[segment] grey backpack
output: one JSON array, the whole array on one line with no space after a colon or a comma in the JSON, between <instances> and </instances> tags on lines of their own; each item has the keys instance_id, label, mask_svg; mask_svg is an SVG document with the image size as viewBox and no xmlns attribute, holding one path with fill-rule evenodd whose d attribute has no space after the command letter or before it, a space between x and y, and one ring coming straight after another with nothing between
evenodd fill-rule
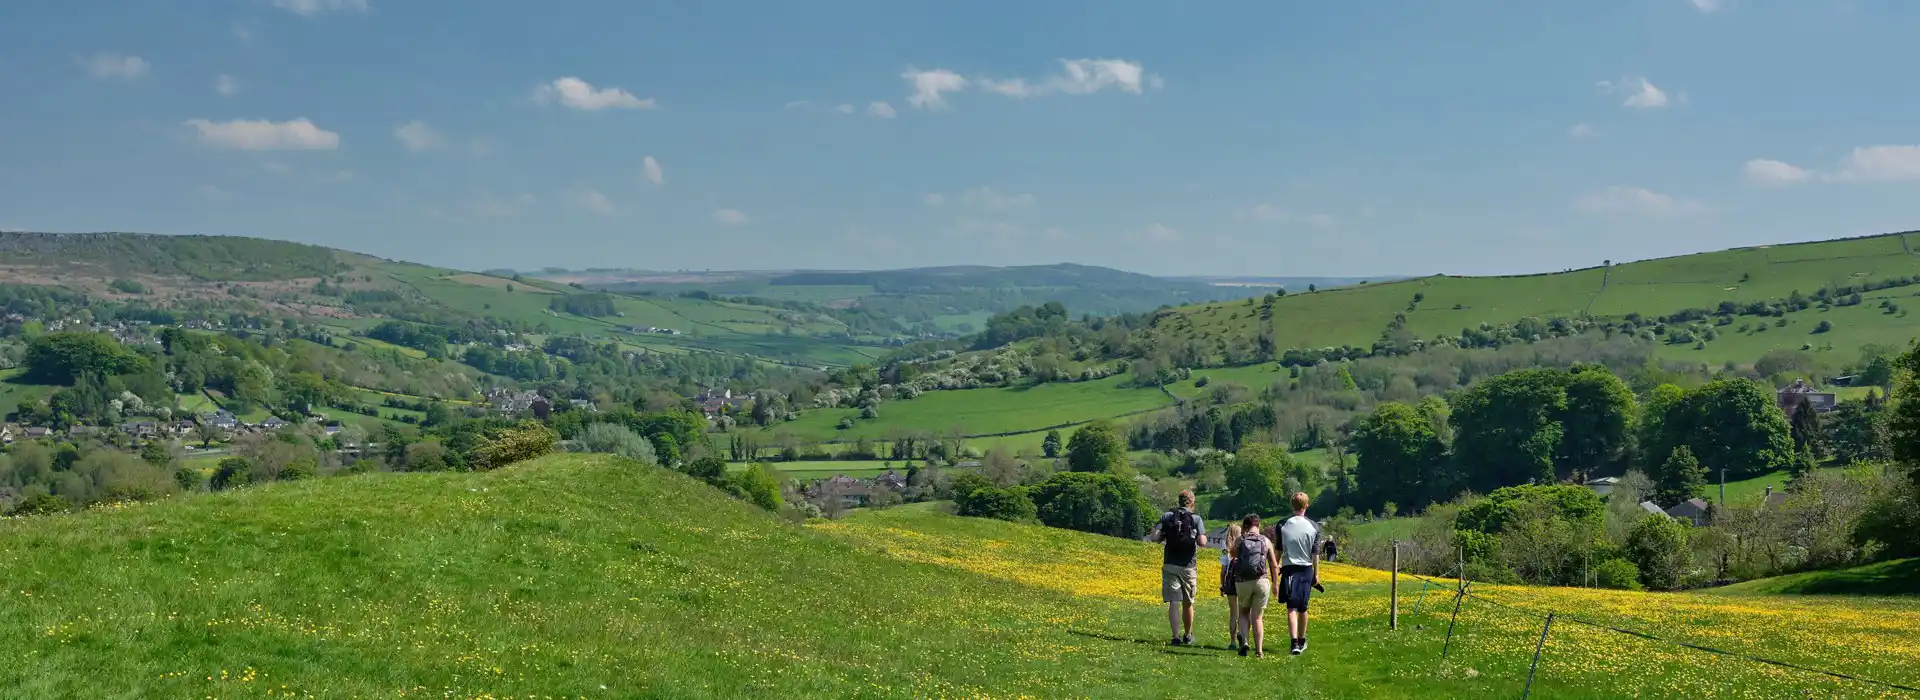
<instances>
[{"instance_id":1,"label":"grey backpack","mask_svg":"<svg viewBox=\"0 0 1920 700\"><path fill-rule=\"evenodd\" d=\"M1235 579L1239 581L1250 581L1257 580L1267 575L1271 543L1262 535L1256 532L1243 536L1233 556L1233 571Z\"/></svg>"}]
</instances>

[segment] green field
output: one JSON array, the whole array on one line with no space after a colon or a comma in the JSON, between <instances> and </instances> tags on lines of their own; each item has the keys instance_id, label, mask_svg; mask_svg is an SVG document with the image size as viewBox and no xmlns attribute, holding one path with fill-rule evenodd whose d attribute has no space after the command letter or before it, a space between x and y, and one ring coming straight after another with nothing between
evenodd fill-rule
<instances>
[{"instance_id":1,"label":"green field","mask_svg":"<svg viewBox=\"0 0 1920 700\"><path fill-rule=\"evenodd\" d=\"M1904 559L1881 562L1854 568L1808 572L1746 582L1708 590L1712 593L1723 595L1843 595L1920 596L1920 559Z\"/></svg>"},{"instance_id":2,"label":"green field","mask_svg":"<svg viewBox=\"0 0 1920 700\"><path fill-rule=\"evenodd\" d=\"M1165 608L1158 602L1159 550L1143 543L947 515L926 507L871 511L815 526L793 526L681 476L592 457L557 456L488 473L374 474L304 481L90 512L0 521L0 687L17 697L1199 697L1235 684L1291 697L1518 697L1540 623L1473 599L1464 603L1446 664L1438 661L1448 611L1431 599L1414 614L1418 583L1403 578L1401 630L1388 631L1385 573L1328 564L1307 655L1251 660L1226 653L1219 598L1201 600L1195 648L1165 648ZM1906 685L1920 682L1911 631L1920 627L1920 602L1907 600L1650 594L1487 586L1477 595L1525 609L1555 612ZM1535 678L1533 698L1694 697L1882 697L1869 686L1699 653L1577 625L1555 624Z\"/></svg>"},{"instance_id":3,"label":"green field","mask_svg":"<svg viewBox=\"0 0 1920 700\"><path fill-rule=\"evenodd\" d=\"M1634 312L1650 318L1689 308L1712 308L1722 301L1738 302L1784 298L1795 290L1811 295L1817 288L1920 274L1920 256L1911 255L1902 244L1903 233L1812 243L1736 249L1549 274L1500 277L1435 276L1288 295L1275 301L1271 325L1279 348L1316 348L1348 344L1366 348L1378 339L1396 313L1406 313L1408 330L1421 339L1453 334L1482 323L1505 324L1524 318L1578 317L1584 313L1615 318ZM1750 363L1769 350L1830 344L1846 358L1867 342L1904 344L1920 331L1920 322L1876 309L1879 299L1911 300L1920 287L1896 287L1864 294L1863 305L1792 313L1787 327L1743 334L1724 333L1700 351L1691 344L1667 346L1660 352L1664 359ZM1159 325L1207 342L1254 338L1265 331L1256 307L1231 301L1179 308L1178 318ZM1833 331L1813 336L1812 329L1822 319L1833 322ZM1416 293L1423 296L1413 312L1406 310ZM1759 318L1736 317L1736 323L1760 324Z\"/></svg>"},{"instance_id":4,"label":"green field","mask_svg":"<svg viewBox=\"0 0 1920 700\"><path fill-rule=\"evenodd\" d=\"M50 385L32 384L23 381L24 368L0 369L0 416L11 414L21 405L42 401L58 387Z\"/></svg>"},{"instance_id":5,"label":"green field","mask_svg":"<svg viewBox=\"0 0 1920 700\"><path fill-rule=\"evenodd\" d=\"M947 434L957 431L968 436L1025 432L1110 417L1171 405L1172 399L1155 389L1123 387L1124 375L1097 381L927 392L913 399L883 403L878 409L879 419L856 420L854 429L837 430L840 420L859 417L858 409L814 409L805 411L797 420L777 425L767 431L772 434L785 432L808 441L874 439L915 432Z\"/></svg>"}]
</instances>

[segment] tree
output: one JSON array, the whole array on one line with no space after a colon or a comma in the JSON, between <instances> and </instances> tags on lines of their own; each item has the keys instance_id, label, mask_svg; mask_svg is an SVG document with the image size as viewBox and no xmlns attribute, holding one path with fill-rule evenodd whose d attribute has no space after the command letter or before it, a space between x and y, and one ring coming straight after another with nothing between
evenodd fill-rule
<instances>
[{"instance_id":1,"label":"tree","mask_svg":"<svg viewBox=\"0 0 1920 700\"><path fill-rule=\"evenodd\" d=\"M651 435L651 440L654 452L659 464L672 468L677 467L681 460L681 455L678 442L674 435L670 433L662 432Z\"/></svg>"},{"instance_id":2,"label":"tree","mask_svg":"<svg viewBox=\"0 0 1920 700\"><path fill-rule=\"evenodd\" d=\"M1024 471L1021 464L1005 446L995 446L983 457L980 471L986 478L997 486L1004 487L1017 485L1024 480Z\"/></svg>"},{"instance_id":3,"label":"tree","mask_svg":"<svg viewBox=\"0 0 1920 700\"><path fill-rule=\"evenodd\" d=\"M1088 424L1077 430L1068 443L1068 465L1071 472L1116 472L1129 470L1126 443L1111 424L1103 419Z\"/></svg>"},{"instance_id":4,"label":"tree","mask_svg":"<svg viewBox=\"0 0 1920 700\"><path fill-rule=\"evenodd\" d=\"M1060 455L1062 444L1060 435L1057 430L1049 430L1046 434L1042 444L1043 455L1048 459L1057 459Z\"/></svg>"},{"instance_id":5,"label":"tree","mask_svg":"<svg viewBox=\"0 0 1920 700\"><path fill-rule=\"evenodd\" d=\"M1806 451L1817 457L1825 453L1825 432L1822 427L1820 415L1805 395L1801 394L1794 397L1795 404L1789 420L1790 434L1796 453Z\"/></svg>"},{"instance_id":6,"label":"tree","mask_svg":"<svg viewBox=\"0 0 1920 700\"><path fill-rule=\"evenodd\" d=\"M1286 481L1294 472L1295 462L1282 450L1275 446L1263 444L1247 444L1225 467L1225 485L1227 493L1214 500L1208 516L1221 519L1237 519L1249 513L1257 513L1269 515L1290 511L1289 501L1292 492L1287 489Z\"/></svg>"},{"instance_id":7,"label":"tree","mask_svg":"<svg viewBox=\"0 0 1920 700\"><path fill-rule=\"evenodd\" d=\"M1658 590L1673 590L1678 588L1686 572L1689 555L1687 546L1690 526L1674 518L1650 514L1637 521L1629 534L1625 549L1626 558L1638 567L1642 582L1646 587Z\"/></svg>"},{"instance_id":8,"label":"tree","mask_svg":"<svg viewBox=\"0 0 1920 700\"><path fill-rule=\"evenodd\" d=\"M1155 512L1132 480L1113 473L1060 472L1055 474L1029 492L1040 521L1049 526L1133 539L1142 537L1155 519Z\"/></svg>"},{"instance_id":9,"label":"tree","mask_svg":"<svg viewBox=\"0 0 1920 700\"><path fill-rule=\"evenodd\" d=\"M1592 472L1620 459L1627 448L1631 424L1637 409L1633 391L1613 373L1598 365L1577 365L1570 369L1565 388L1566 404L1560 418L1563 434L1556 457L1557 472L1575 476L1577 482L1584 483Z\"/></svg>"},{"instance_id":10,"label":"tree","mask_svg":"<svg viewBox=\"0 0 1920 700\"><path fill-rule=\"evenodd\" d=\"M1443 497L1443 491L1450 487L1442 472L1445 461L1445 449L1434 432L1431 422L1412 407L1396 401L1380 405L1362 421L1350 439L1350 448L1357 453L1355 507L1372 510L1389 501L1416 507Z\"/></svg>"},{"instance_id":11,"label":"tree","mask_svg":"<svg viewBox=\"0 0 1920 700\"><path fill-rule=\"evenodd\" d=\"M745 469L731 475L726 479L725 489L737 497L770 511L778 511L783 503L781 495L781 479L777 472L767 464L756 462Z\"/></svg>"},{"instance_id":12,"label":"tree","mask_svg":"<svg viewBox=\"0 0 1920 700\"><path fill-rule=\"evenodd\" d=\"M1493 377L1466 391L1454 401L1453 422L1456 430L1453 448L1456 467L1467 488L1486 492L1504 486L1532 483L1551 483L1554 479L1554 459L1564 434L1560 418L1567 405L1563 373L1549 369L1525 369Z\"/></svg>"},{"instance_id":13,"label":"tree","mask_svg":"<svg viewBox=\"0 0 1920 700\"><path fill-rule=\"evenodd\" d=\"M110 376L143 372L149 367L146 359L105 334L86 332L59 332L41 336L29 342L23 357L27 378L38 383L53 384L70 384L83 373Z\"/></svg>"},{"instance_id":14,"label":"tree","mask_svg":"<svg viewBox=\"0 0 1920 700\"><path fill-rule=\"evenodd\" d=\"M252 482L254 469L252 462L244 457L235 456L222 459L218 464L210 479L209 486L215 490L224 490L245 485Z\"/></svg>"},{"instance_id":15,"label":"tree","mask_svg":"<svg viewBox=\"0 0 1920 700\"><path fill-rule=\"evenodd\" d=\"M59 496L45 493L35 493L12 505L5 513L10 516L42 515L63 512L71 510L72 506L67 500Z\"/></svg>"},{"instance_id":16,"label":"tree","mask_svg":"<svg viewBox=\"0 0 1920 700\"><path fill-rule=\"evenodd\" d=\"M1714 381L1688 392L1678 403L1671 405L1660 419L1660 433L1653 448L1670 450L1685 444L1711 475L1725 470L1730 478L1747 478L1786 468L1795 456L1790 427L1771 390L1752 380L1735 378Z\"/></svg>"},{"instance_id":17,"label":"tree","mask_svg":"<svg viewBox=\"0 0 1920 700\"><path fill-rule=\"evenodd\" d=\"M535 421L523 421L513 427L501 429L469 457L470 464L477 470L494 469L547 454L553 451L558 441L558 435L545 426Z\"/></svg>"},{"instance_id":18,"label":"tree","mask_svg":"<svg viewBox=\"0 0 1920 700\"><path fill-rule=\"evenodd\" d=\"M578 440L585 451L593 453L611 454L649 464L656 464L657 460L653 444L623 425L608 423L596 423L586 426Z\"/></svg>"},{"instance_id":19,"label":"tree","mask_svg":"<svg viewBox=\"0 0 1920 700\"><path fill-rule=\"evenodd\" d=\"M1669 507L1698 496L1707 483L1708 472L1697 460L1688 446L1682 445L1673 450L1653 476L1655 484L1654 500L1664 507Z\"/></svg>"},{"instance_id":20,"label":"tree","mask_svg":"<svg viewBox=\"0 0 1920 700\"><path fill-rule=\"evenodd\" d=\"M1655 386L1649 393L1647 401L1642 405L1636 427L1639 461L1648 473L1656 472L1673 450L1665 423L1667 415L1686 398L1686 391L1677 385L1668 383Z\"/></svg>"},{"instance_id":21,"label":"tree","mask_svg":"<svg viewBox=\"0 0 1920 700\"><path fill-rule=\"evenodd\" d=\"M444 426L453 421L453 415L449 408L441 401L429 401L424 408L421 424L424 427L433 427Z\"/></svg>"},{"instance_id":22,"label":"tree","mask_svg":"<svg viewBox=\"0 0 1920 700\"><path fill-rule=\"evenodd\" d=\"M718 485L724 480L727 472L727 462L718 456L708 455L690 462L687 466L686 473L690 476Z\"/></svg>"},{"instance_id":23,"label":"tree","mask_svg":"<svg viewBox=\"0 0 1920 700\"><path fill-rule=\"evenodd\" d=\"M165 443L159 440L153 440L145 444L140 451L140 457L148 463L156 467L165 468L170 466L173 461L173 455Z\"/></svg>"},{"instance_id":24,"label":"tree","mask_svg":"<svg viewBox=\"0 0 1920 700\"><path fill-rule=\"evenodd\" d=\"M1016 487L980 487L967 494L956 497L956 513L962 516L990 518L1016 522L1030 522L1038 516L1036 507L1024 488Z\"/></svg>"},{"instance_id":25,"label":"tree","mask_svg":"<svg viewBox=\"0 0 1920 700\"><path fill-rule=\"evenodd\" d=\"M1840 403L1823 423L1829 431L1828 442L1835 457L1844 464L1884 461L1891 458L1886 402L1876 393L1870 392L1865 400Z\"/></svg>"}]
</instances>

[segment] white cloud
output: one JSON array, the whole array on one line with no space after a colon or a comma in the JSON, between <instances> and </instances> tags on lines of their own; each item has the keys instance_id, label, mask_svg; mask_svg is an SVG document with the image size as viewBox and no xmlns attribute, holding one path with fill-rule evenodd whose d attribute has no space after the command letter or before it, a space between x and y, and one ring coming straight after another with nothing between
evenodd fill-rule
<instances>
[{"instance_id":1,"label":"white cloud","mask_svg":"<svg viewBox=\"0 0 1920 700\"><path fill-rule=\"evenodd\" d=\"M320 128L305 118L282 122L263 120L235 120L223 122L214 122L204 119L190 119L183 123L195 129L200 140L207 145L243 150L332 150L339 147L340 139L338 134Z\"/></svg>"},{"instance_id":2,"label":"white cloud","mask_svg":"<svg viewBox=\"0 0 1920 700\"><path fill-rule=\"evenodd\" d=\"M1645 78L1629 76L1617 81L1599 81L1597 85L1603 93L1615 96L1624 96L1623 106L1639 109L1654 109L1667 106L1670 101L1668 94Z\"/></svg>"},{"instance_id":3,"label":"white cloud","mask_svg":"<svg viewBox=\"0 0 1920 700\"><path fill-rule=\"evenodd\" d=\"M394 135L405 147L409 152L420 152L442 148L447 144L444 136L422 121L415 120L394 129Z\"/></svg>"},{"instance_id":4,"label":"white cloud","mask_svg":"<svg viewBox=\"0 0 1920 700\"><path fill-rule=\"evenodd\" d=\"M652 98L641 99L617 87L599 89L579 78L570 76L557 79L536 89L534 97L539 103L546 104L555 102L573 109L590 111L608 109L654 109L657 105Z\"/></svg>"},{"instance_id":5,"label":"white cloud","mask_svg":"<svg viewBox=\"0 0 1920 700\"><path fill-rule=\"evenodd\" d=\"M1620 215L1660 217L1706 212L1706 207L1698 202L1673 197L1643 188L1619 186L1609 186L1582 196L1573 203L1575 209L1584 213L1599 215Z\"/></svg>"},{"instance_id":6,"label":"white cloud","mask_svg":"<svg viewBox=\"0 0 1920 700\"><path fill-rule=\"evenodd\" d=\"M1265 203L1261 203L1236 211L1236 217L1242 220L1270 224L1303 224L1318 228L1329 228L1336 222L1332 216L1324 213L1310 213L1304 214L1281 207Z\"/></svg>"},{"instance_id":7,"label":"white cloud","mask_svg":"<svg viewBox=\"0 0 1920 700\"><path fill-rule=\"evenodd\" d=\"M1854 149L1842 162L1840 169L1832 178L1844 181L1897 181L1920 180L1920 145L1878 145Z\"/></svg>"},{"instance_id":8,"label":"white cloud","mask_svg":"<svg viewBox=\"0 0 1920 700\"><path fill-rule=\"evenodd\" d=\"M732 209L718 209L713 212L713 220L718 224L726 226L738 226L747 224L750 218L744 213L740 211Z\"/></svg>"},{"instance_id":9,"label":"white cloud","mask_svg":"<svg viewBox=\"0 0 1920 700\"><path fill-rule=\"evenodd\" d=\"M658 161L652 155L644 156L643 163L644 176L647 181L656 186L664 186L664 172Z\"/></svg>"},{"instance_id":10,"label":"white cloud","mask_svg":"<svg viewBox=\"0 0 1920 700\"><path fill-rule=\"evenodd\" d=\"M231 96L238 93L242 87L238 80L232 76L227 74L222 74L217 76L213 86L216 93L222 96Z\"/></svg>"},{"instance_id":11,"label":"white cloud","mask_svg":"<svg viewBox=\"0 0 1920 700\"><path fill-rule=\"evenodd\" d=\"M131 81L143 76L150 70L150 63L139 57L106 52L101 52L79 59L80 65L90 77L97 79Z\"/></svg>"},{"instance_id":12,"label":"white cloud","mask_svg":"<svg viewBox=\"0 0 1920 700\"><path fill-rule=\"evenodd\" d=\"M604 216L613 216L620 213L619 209L607 196L595 189L586 187L579 187L569 193L568 197L572 204L578 208L588 212Z\"/></svg>"},{"instance_id":13,"label":"white cloud","mask_svg":"<svg viewBox=\"0 0 1920 700\"><path fill-rule=\"evenodd\" d=\"M284 10L304 16L313 16L328 12L344 11L367 12L371 7L371 0L273 0L273 5Z\"/></svg>"},{"instance_id":14,"label":"white cloud","mask_svg":"<svg viewBox=\"0 0 1920 700\"><path fill-rule=\"evenodd\" d=\"M845 115L850 115L854 113L855 109L853 105L849 104L841 104L835 107L835 112Z\"/></svg>"},{"instance_id":15,"label":"white cloud","mask_svg":"<svg viewBox=\"0 0 1920 700\"><path fill-rule=\"evenodd\" d=\"M969 82L967 78L946 69L938 69L927 71L919 71L909 67L902 75L903 79L907 80L913 88L913 94L906 99L911 106L918 109L941 109L947 105L942 93L955 92L968 86Z\"/></svg>"},{"instance_id":16,"label":"white cloud","mask_svg":"<svg viewBox=\"0 0 1920 700\"><path fill-rule=\"evenodd\" d=\"M923 196L923 201L929 206L940 206L945 203L945 199L944 195L937 193L929 193Z\"/></svg>"},{"instance_id":17,"label":"white cloud","mask_svg":"<svg viewBox=\"0 0 1920 700\"><path fill-rule=\"evenodd\" d=\"M1146 74L1140 63L1117 59L1060 59L1061 71L1036 82L1018 77L1006 79L981 78L974 82L983 90L1014 98L1023 98L1055 93L1081 95L1112 89L1138 94L1147 88L1159 88L1163 82L1156 76Z\"/></svg>"},{"instance_id":18,"label":"white cloud","mask_svg":"<svg viewBox=\"0 0 1920 700\"><path fill-rule=\"evenodd\" d=\"M1811 173L1804 169L1778 160L1762 159L1753 159L1746 163L1743 170L1745 178L1751 183L1764 186L1783 186L1805 181L1811 177Z\"/></svg>"},{"instance_id":19,"label":"white cloud","mask_svg":"<svg viewBox=\"0 0 1920 700\"><path fill-rule=\"evenodd\" d=\"M243 44L252 44L256 35L254 30L251 26L237 22L231 26L231 30L236 39Z\"/></svg>"},{"instance_id":20,"label":"white cloud","mask_svg":"<svg viewBox=\"0 0 1920 700\"><path fill-rule=\"evenodd\" d=\"M788 111L811 111L814 107L809 101L803 100L785 102L784 109Z\"/></svg>"},{"instance_id":21,"label":"white cloud","mask_svg":"<svg viewBox=\"0 0 1920 700\"><path fill-rule=\"evenodd\" d=\"M874 117L884 119L891 119L897 116L896 110L888 103L884 101L876 101L869 104L866 109L867 114Z\"/></svg>"},{"instance_id":22,"label":"white cloud","mask_svg":"<svg viewBox=\"0 0 1920 700\"><path fill-rule=\"evenodd\" d=\"M1577 139L1586 138L1590 138L1598 135L1597 129L1588 124L1584 123L1579 123L1571 127L1568 132L1569 136Z\"/></svg>"},{"instance_id":23,"label":"white cloud","mask_svg":"<svg viewBox=\"0 0 1920 700\"><path fill-rule=\"evenodd\" d=\"M998 212L1030 208L1036 203L1036 199L1032 194L1020 193L1010 194L998 192L989 187L983 186L969 189L961 193L959 201L967 206L989 212Z\"/></svg>"},{"instance_id":24,"label":"white cloud","mask_svg":"<svg viewBox=\"0 0 1920 700\"><path fill-rule=\"evenodd\" d=\"M1722 0L1690 0L1692 5L1699 11L1703 13L1712 13L1722 8Z\"/></svg>"}]
</instances>

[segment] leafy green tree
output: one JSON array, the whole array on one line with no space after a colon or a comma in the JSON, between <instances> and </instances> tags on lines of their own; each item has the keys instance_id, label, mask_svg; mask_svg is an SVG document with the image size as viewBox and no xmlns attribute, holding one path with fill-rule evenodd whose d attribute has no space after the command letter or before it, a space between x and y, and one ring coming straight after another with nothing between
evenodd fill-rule
<instances>
[{"instance_id":1,"label":"leafy green tree","mask_svg":"<svg viewBox=\"0 0 1920 700\"><path fill-rule=\"evenodd\" d=\"M1212 517L1222 519L1237 519L1249 513L1269 515L1290 511L1290 493L1285 486L1296 465L1290 456L1276 446L1256 443L1245 445L1225 467L1225 487L1228 492L1213 501L1208 514Z\"/></svg>"},{"instance_id":2,"label":"leafy green tree","mask_svg":"<svg viewBox=\"0 0 1920 700\"><path fill-rule=\"evenodd\" d=\"M1686 398L1686 390L1674 384L1666 383L1655 386L1649 393L1647 401L1642 405L1636 427L1639 461L1642 467L1649 473L1655 472L1672 452L1674 446L1665 425L1668 414Z\"/></svg>"},{"instance_id":3,"label":"leafy green tree","mask_svg":"<svg viewBox=\"0 0 1920 700\"><path fill-rule=\"evenodd\" d=\"M1029 492L1040 521L1049 526L1133 539L1143 537L1155 519L1155 510L1131 479L1112 473L1062 472L1053 475Z\"/></svg>"},{"instance_id":4,"label":"leafy green tree","mask_svg":"<svg viewBox=\"0 0 1920 700\"><path fill-rule=\"evenodd\" d=\"M1037 518L1037 508L1023 487L985 487L975 489L970 493L956 498L956 513L963 516L990 518L1016 522L1029 522Z\"/></svg>"},{"instance_id":5,"label":"leafy green tree","mask_svg":"<svg viewBox=\"0 0 1920 700\"><path fill-rule=\"evenodd\" d=\"M611 454L649 464L657 464L653 443L623 425L610 423L596 423L587 426L580 435L579 442L585 451L593 453Z\"/></svg>"},{"instance_id":6,"label":"leafy green tree","mask_svg":"<svg viewBox=\"0 0 1920 700\"><path fill-rule=\"evenodd\" d=\"M718 485L725 479L727 471L727 464L725 460L715 455L709 455L688 463L686 473L690 476ZM650 443L642 443L647 444L651 447Z\"/></svg>"},{"instance_id":7,"label":"leafy green tree","mask_svg":"<svg viewBox=\"0 0 1920 700\"><path fill-rule=\"evenodd\" d=\"M654 453L660 465L676 469L682 458L678 441L672 433L662 432L653 434L651 438Z\"/></svg>"},{"instance_id":8,"label":"leafy green tree","mask_svg":"<svg viewBox=\"0 0 1920 700\"><path fill-rule=\"evenodd\" d=\"M1626 556L1639 570L1641 581L1647 588L1658 590L1673 590L1679 588L1685 574L1690 556L1688 545L1690 525L1677 519L1662 515L1648 515L1637 521L1629 533L1625 549Z\"/></svg>"},{"instance_id":9,"label":"leafy green tree","mask_svg":"<svg viewBox=\"0 0 1920 700\"><path fill-rule=\"evenodd\" d=\"M35 493L14 504L5 513L10 516L18 516L41 515L64 512L72 509L72 505L65 499L59 496L46 493Z\"/></svg>"},{"instance_id":10,"label":"leafy green tree","mask_svg":"<svg viewBox=\"0 0 1920 700\"><path fill-rule=\"evenodd\" d=\"M1117 472L1129 470L1126 443L1111 423L1100 419L1077 429L1068 443L1067 461L1071 472Z\"/></svg>"},{"instance_id":11,"label":"leafy green tree","mask_svg":"<svg viewBox=\"0 0 1920 700\"><path fill-rule=\"evenodd\" d=\"M137 373L148 369L147 359L104 334L87 332L59 332L41 336L28 343L23 359L27 378L35 382L51 384L69 384L82 374L97 374L107 376Z\"/></svg>"},{"instance_id":12,"label":"leafy green tree","mask_svg":"<svg viewBox=\"0 0 1920 700\"><path fill-rule=\"evenodd\" d=\"M1807 451L1817 458L1825 453L1825 433L1819 413L1804 395L1797 395L1795 399L1795 407L1789 420L1790 434L1796 452Z\"/></svg>"},{"instance_id":13,"label":"leafy green tree","mask_svg":"<svg viewBox=\"0 0 1920 700\"><path fill-rule=\"evenodd\" d=\"M225 490L247 485L253 481L254 475L254 466L251 461L243 457L236 456L222 459L218 464L209 481L210 487L215 490Z\"/></svg>"},{"instance_id":14,"label":"leafy green tree","mask_svg":"<svg viewBox=\"0 0 1920 700\"><path fill-rule=\"evenodd\" d=\"M1453 445L1455 464L1467 488L1477 491L1489 491L1504 486L1531 483L1551 483L1554 479L1554 458L1564 434L1560 418L1567 405L1563 373L1549 369L1525 369L1493 377L1466 391L1454 401L1453 421L1456 431Z\"/></svg>"},{"instance_id":15,"label":"leafy green tree","mask_svg":"<svg viewBox=\"0 0 1920 700\"><path fill-rule=\"evenodd\" d=\"M431 401L426 404L421 421L422 427L433 427L444 426L453 421L453 415L449 408L441 401Z\"/></svg>"},{"instance_id":16,"label":"leafy green tree","mask_svg":"<svg viewBox=\"0 0 1920 700\"><path fill-rule=\"evenodd\" d=\"M1670 507L1692 498L1698 497L1706 485L1708 475L1706 470L1695 457L1688 446L1680 445L1671 452L1668 458L1652 476L1655 484L1654 500L1664 507Z\"/></svg>"},{"instance_id":17,"label":"leafy green tree","mask_svg":"<svg viewBox=\"0 0 1920 700\"><path fill-rule=\"evenodd\" d=\"M1575 365L1569 372L1565 387L1566 404L1560 418L1563 434L1556 457L1557 472L1574 476L1579 483L1584 483L1592 472L1622 459L1629 442L1631 424L1637 410L1633 392L1625 383L1604 367L1596 365Z\"/></svg>"},{"instance_id":18,"label":"leafy green tree","mask_svg":"<svg viewBox=\"0 0 1920 700\"><path fill-rule=\"evenodd\" d=\"M1640 577L1640 571L1634 563L1625 559L1609 559L1594 568L1595 585L1601 588L1636 591L1644 589Z\"/></svg>"},{"instance_id":19,"label":"leafy green tree","mask_svg":"<svg viewBox=\"0 0 1920 700\"><path fill-rule=\"evenodd\" d=\"M1046 434L1042 444L1043 455L1048 459L1057 459L1060 455L1062 444L1062 440L1058 430L1050 430Z\"/></svg>"},{"instance_id":20,"label":"leafy green tree","mask_svg":"<svg viewBox=\"0 0 1920 700\"><path fill-rule=\"evenodd\" d=\"M726 490L737 497L770 511L778 511L783 503L781 495L781 479L777 472L767 464L756 462L747 468L729 476L725 481Z\"/></svg>"},{"instance_id":21,"label":"leafy green tree","mask_svg":"<svg viewBox=\"0 0 1920 700\"><path fill-rule=\"evenodd\" d=\"M558 435L540 423L533 421L523 421L513 427L501 429L470 456L470 462L476 470L498 468L551 453L558 442Z\"/></svg>"},{"instance_id":22,"label":"leafy green tree","mask_svg":"<svg viewBox=\"0 0 1920 700\"><path fill-rule=\"evenodd\" d=\"M1671 449L1685 444L1711 475L1725 470L1729 478L1747 478L1786 468L1793 459L1794 453L1790 427L1771 390L1754 381L1735 378L1714 381L1688 392L1680 402L1670 407L1661 421L1661 432L1656 447Z\"/></svg>"},{"instance_id":23,"label":"leafy green tree","mask_svg":"<svg viewBox=\"0 0 1920 700\"><path fill-rule=\"evenodd\" d=\"M1887 403L1875 392L1870 392L1865 400L1840 403L1824 422L1829 432L1828 441L1834 455L1843 464L1884 461L1891 458Z\"/></svg>"},{"instance_id":24,"label":"leafy green tree","mask_svg":"<svg viewBox=\"0 0 1920 700\"><path fill-rule=\"evenodd\" d=\"M157 440L153 440L145 444L140 451L140 457L149 464L162 468L169 467L173 461L173 455L164 442Z\"/></svg>"},{"instance_id":25,"label":"leafy green tree","mask_svg":"<svg viewBox=\"0 0 1920 700\"><path fill-rule=\"evenodd\" d=\"M1450 485L1444 474L1445 450L1428 419L1412 407L1399 402L1389 402L1379 406L1360 423L1350 439L1350 449L1357 454L1355 507L1368 510L1376 509L1386 502L1403 503L1416 508L1439 498Z\"/></svg>"}]
</instances>

